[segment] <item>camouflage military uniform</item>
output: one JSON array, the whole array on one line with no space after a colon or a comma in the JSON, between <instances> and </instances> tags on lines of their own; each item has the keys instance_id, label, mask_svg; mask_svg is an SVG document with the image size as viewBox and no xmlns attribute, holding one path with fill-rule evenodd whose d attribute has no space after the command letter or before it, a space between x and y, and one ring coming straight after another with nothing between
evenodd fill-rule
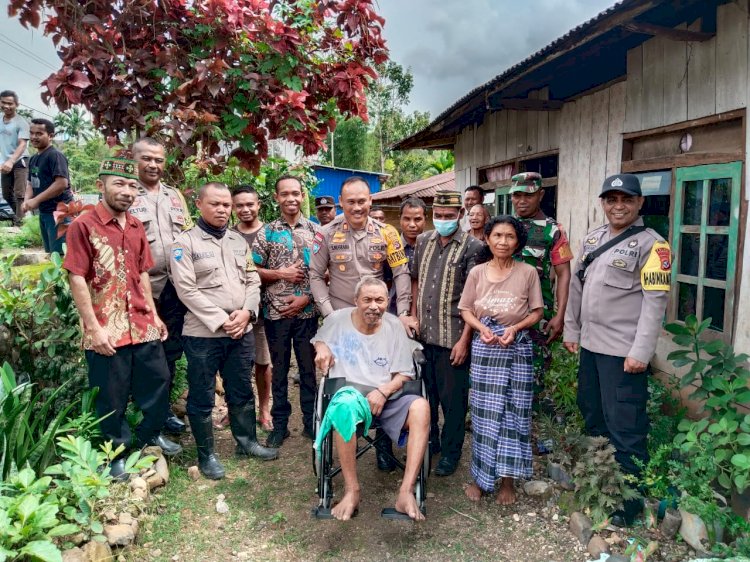
<instances>
[{"instance_id":1,"label":"camouflage military uniform","mask_svg":"<svg viewBox=\"0 0 750 562\"><path fill-rule=\"evenodd\" d=\"M542 331L548 321L555 316L555 293L551 275L554 267L571 261L573 257L566 234L554 218L544 216L540 211L541 217L530 219L519 219L527 230L528 239L519 261L523 261L536 268L540 278L544 307L544 315L539 324L528 330L534 345L534 361L535 383L541 387L545 371L549 368L552 358L550 349L546 343L547 335Z\"/></svg>"}]
</instances>

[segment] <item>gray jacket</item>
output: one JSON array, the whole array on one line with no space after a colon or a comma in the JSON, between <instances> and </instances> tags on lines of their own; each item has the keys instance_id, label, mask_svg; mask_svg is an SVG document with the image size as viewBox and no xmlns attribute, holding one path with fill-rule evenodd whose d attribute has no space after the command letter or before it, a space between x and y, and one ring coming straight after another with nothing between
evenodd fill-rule
<instances>
[{"instance_id":1,"label":"gray jacket","mask_svg":"<svg viewBox=\"0 0 750 562\"><path fill-rule=\"evenodd\" d=\"M581 255L574 263L566 312L563 340L580 344L584 348L592 352L621 357L630 357L647 364L654 354L667 304L671 277L671 253L668 243L656 232L649 228L624 240L606 251L591 263L587 270L583 286L577 275L583 257L611 239L608 223L591 231L585 237ZM644 221L640 218L634 224L641 227Z\"/></svg>"}]
</instances>

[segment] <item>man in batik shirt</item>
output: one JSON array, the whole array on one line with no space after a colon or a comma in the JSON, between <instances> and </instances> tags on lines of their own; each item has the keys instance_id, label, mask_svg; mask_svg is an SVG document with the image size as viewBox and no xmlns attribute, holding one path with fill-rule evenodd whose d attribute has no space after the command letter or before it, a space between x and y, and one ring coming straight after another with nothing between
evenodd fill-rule
<instances>
[{"instance_id":1,"label":"man in batik shirt","mask_svg":"<svg viewBox=\"0 0 750 562\"><path fill-rule=\"evenodd\" d=\"M156 312L148 271L154 264L143 224L128 212L138 193L137 168L133 160L111 158L102 163L96 184L103 198L93 210L78 217L67 230L67 252L62 266L68 270L71 292L82 321L84 347L90 387L100 387L96 400L97 416L106 416L99 423L104 441L112 441L114 448L122 445L127 449L131 443L131 434L125 411L131 395L143 414L143 419L136 429L137 446L158 445L168 456L181 452L182 448L159 434L166 419L169 396L169 371L162 343L168 336L167 328ZM109 465L112 476L125 481L128 476L123 455Z\"/></svg>"},{"instance_id":2,"label":"man in batik shirt","mask_svg":"<svg viewBox=\"0 0 750 562\"><path fill-rule=\"evenodd\" d=\"M541 390L544 372L549 368L552 359L549 344L562 334L567 303L570 277L570 263L573 257L566 234L556 220L545 215L540 206L544 193L541 174L533 172L526 172L512 176L511 198L515 213L528 231L528 240L520 259L536 268L540 278L544 307L544 316L538 325L529 330L534 346L534 363L536 394Z\"/></svg>"}]
</instances>

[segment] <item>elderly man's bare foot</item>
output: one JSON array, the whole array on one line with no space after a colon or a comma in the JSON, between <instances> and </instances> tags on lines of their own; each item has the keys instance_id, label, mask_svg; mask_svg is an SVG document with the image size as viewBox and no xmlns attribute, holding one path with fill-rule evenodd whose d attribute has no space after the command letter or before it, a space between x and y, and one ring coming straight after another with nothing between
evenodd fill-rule
<instances>
[{"instance_id":1,"label":"elderly man's bare foot","mask_svg":"<svg viewBox=\"0 0 750 562\"><path fill-rule=\"evenodd\" d=\"M511 505L515 503L516 499L516 495L512 478L504 477L500 489L497 494L496 503L500 505Z\"/></svg>"},{"instance_id":2,"label":"elderly man's bare foot","mask_svg":"<svg viewBox=\"0 0 750 562\"><path fill-rule=\"evenodd\" d=\"M360 500L360 493L357 489L356 491L347 491L337 505L332 508L331 513L338 520L345 521L351 519L354 515L358 507Z\"/></svg>"},{"instance_id":3,"label":"elderly man's bare foot","mask_svg":"<svg viewBox=\"0 0 750 562\"><path fill-rule=\"evenodd\" d=\"M405 513L412 519L416 521L420 521L425 519L424 515L421 512L418 507L415 496L412 492L404 491L400 491L395 504L395 509L400 512Z\"/></svg>"},{"instance_id":4,"label":"elderly man's bare foot","mask_svg":"<svg viewBox=\"0 0 750 562\"><path fill-rule=\"evenodd\" d=\"M481 490L476 483L472 482L465 488L465 493L469 500L476 502L480 500L482 494Z\"/></svg>"}]
</instances>

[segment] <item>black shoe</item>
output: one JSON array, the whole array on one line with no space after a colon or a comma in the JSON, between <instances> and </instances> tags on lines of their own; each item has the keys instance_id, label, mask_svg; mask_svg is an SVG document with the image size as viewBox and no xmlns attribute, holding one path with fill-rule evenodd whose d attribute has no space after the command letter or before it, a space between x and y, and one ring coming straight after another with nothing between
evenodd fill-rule
<instances>
[{"instance_id":1,"label":"black shoe","mask_svg":"<svg viewBox=\"0 0 750 562\"><path fill-rule=\"evenodd\" d=\"M167 439L163 434L158 434L158 435L149 440L145 444L145 446L157 446L161 448L164 455L167 456L173 456L182 452L182 448L179 444Z\"/></svg>"},{"instance_id":2,"label":"black shoe","mask_svg":"<svg viewBox=\"0 0 750 562\"><path fill-rule=\"evenodd\" d=\"M201 473L207 478L214 480L222 479L225 475L225 469L214 454L214 443L212 421L211 415L209 415L205 417L195 416L189 416L190 425L196 443L198 456L198 467Z\"/></svg>"},{"instance_id":3,"label":"black shoe","mask_svg":"<svg viewBox=\"0 0 750 562\"><path fill-rule=\"evenodd\" d=\"M376 449L377 466L380 471L387 472L392 472L397 466L393 458L393 454L392 441L380 427L376 431L376 437L379 441L379 445Z\"/></svg>"},{"instance_id":4,"label":"black shoe","mask_svg":"<svg viewBox=\"0 0 750 562\"><path fill-rule=\"evenodd\" d=\"M130 479L130 475L125 469L125 459L121 458L116 458L110 465L110 474L114 480L121 482L126 482Z\"/></svg>"},{"instance_id":5,"label":"black shoe","mask_svg":"<svg viewBox=\"0 0 750 562\"><path fill-rule=\"evenodd\" d=\"M304 427L302 431L302 435L307 438L313 441L315 440L315 437L313 429L308 427Z\"/></svg>"},{"instance_id":6,"label":"black shoe","mask_svg":"<svg viewBox=\"0 0 750 562\"><path fill-rule=\"evenodd\" d=\"M173 434L180 434L185 432L187 428L186 424L175 415L170 413L167 418L164 424L163 430L168 433Z\"/></svg>"},{"instance_id":7,"label":"black shoe","mask_svg":"<svg viewBox=\"0 0 750 562\"><path fill-rule=\"evenodd\" d=\"M388 455L384 452L378 449L376 454L377 460L377 466L380 471L386 472L390 472L395 471L396 465L393 459Z\"/></svg>"},{"instance_id":8,"label":"black shoe","mask_svg":"<svg viewBox=\"0 0 750 562\"><path fill-rule=\"evenodd\" d=\"M445 457L440 459L440 460L437 466L434 471L435 476L450 476L455 472L457 468L458 462Z\"/></svg>"},{"instance_id":9,"label":"black shoe","mask_svg":"<svg viewBox=\"0 0 750 562\"><path fill-rule=\"evenodd\" d=\"M269 434L266 440L266 447L277 449L282 445L284 440L290 436L290 432L286 429L283 430L279 429L273 429Z\"/></svg>"},{"instance_id":10,"label":"black shoe","mask_svg":"<svg viewBox=\"0 0 750 562\"><path fill-rule=\"evenodd\" d=\"M253 405L250 403L240 407L235 406L229 408L229 417L231 430L237 445L236 450L236 454L242 456L252 456L264 460L275 460L278 456L278 450L275 448L267 448L262 446L258 443L255 422L255 410Z\"/></svg>"}]
</instances>

